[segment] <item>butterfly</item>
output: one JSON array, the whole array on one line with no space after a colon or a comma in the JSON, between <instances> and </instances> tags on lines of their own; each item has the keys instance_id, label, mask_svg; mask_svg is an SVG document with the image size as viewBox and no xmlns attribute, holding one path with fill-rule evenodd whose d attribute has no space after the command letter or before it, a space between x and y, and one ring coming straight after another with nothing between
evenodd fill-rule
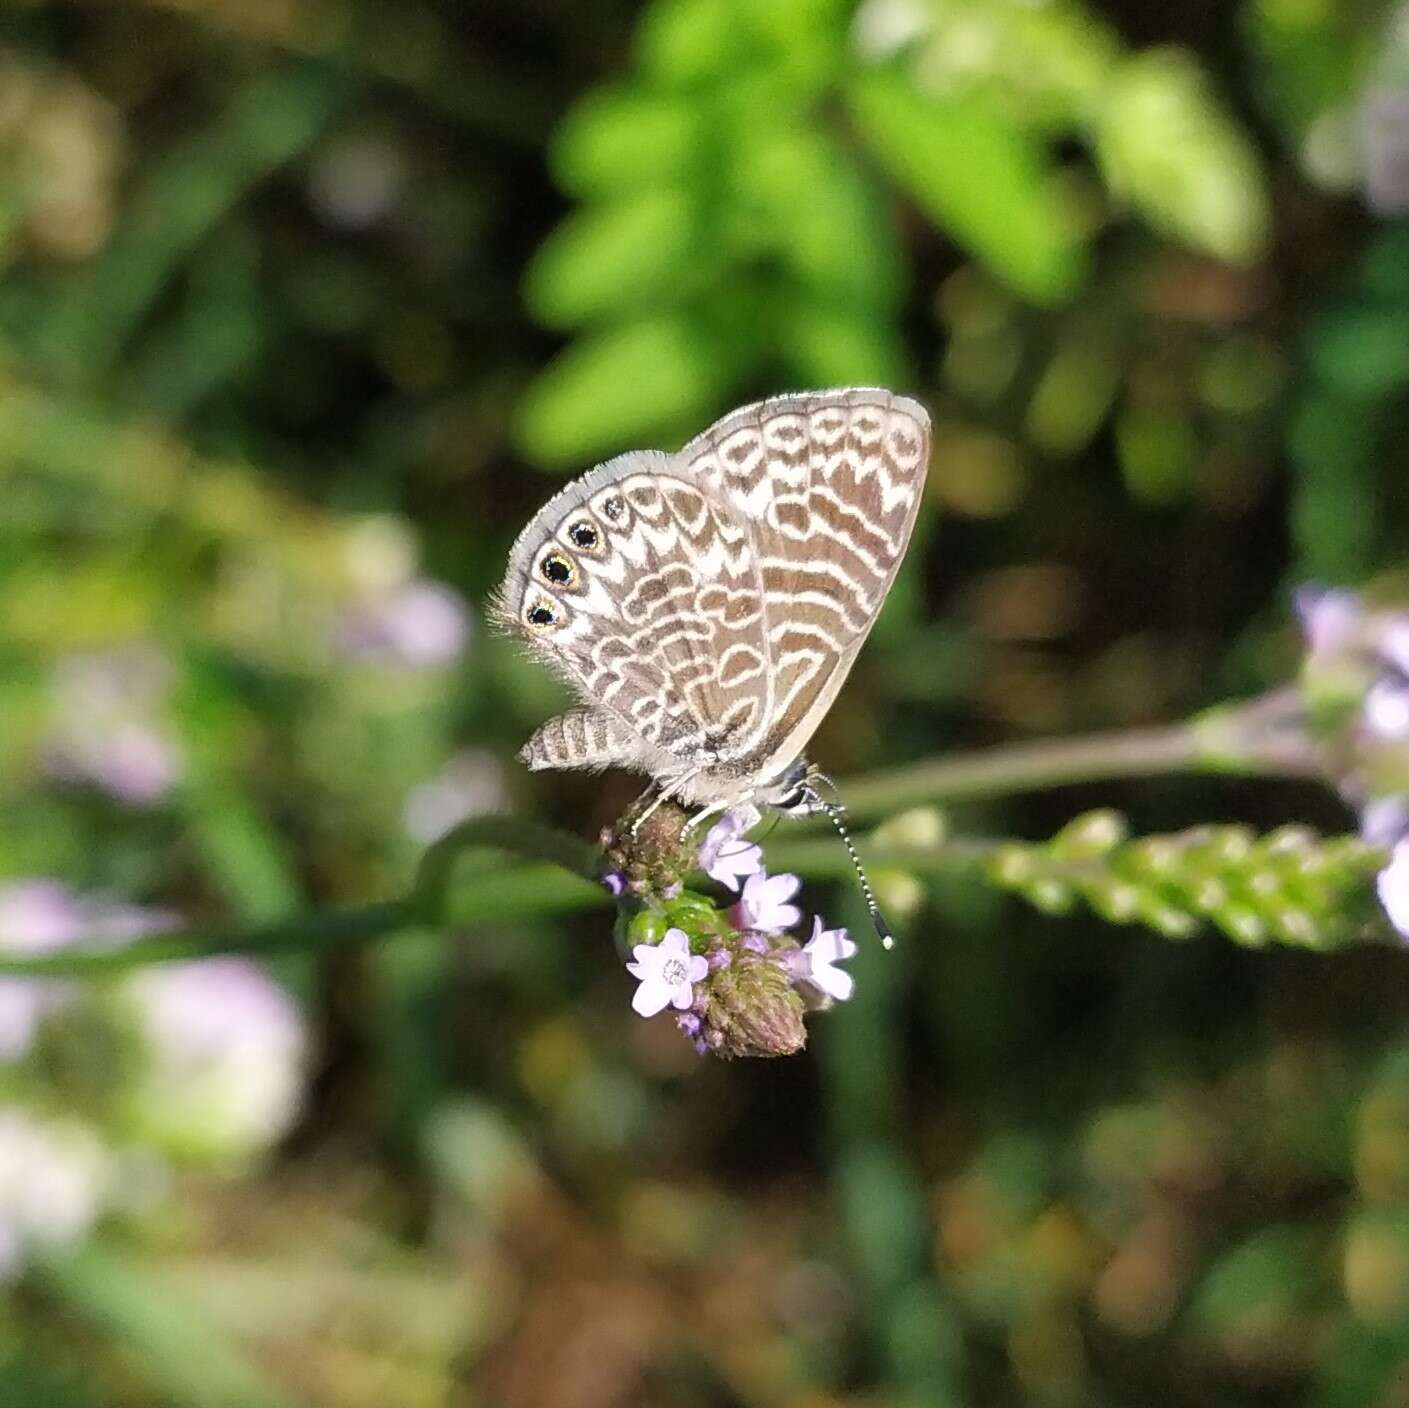
<instances>
[{"instance_id":1,"label":"butterfly","mask_svg":"<svg viewBox=\"0 0 1409 1408\"><path fill-rule=\"evenodd\" d=\"M518 536L492 607L493 617L572 687L582 703L539 727L519 754L529 769L622 767L649 775L660 795L713 813L748 804L796 814L825 809L803 751L844 682L896 576L914 527L929 459L930 419L918 402L885 390L860 387L787 395L743 407L712 425L675 454L634 450L595 467L550 499Z\"/></svg>"}]
</instances>

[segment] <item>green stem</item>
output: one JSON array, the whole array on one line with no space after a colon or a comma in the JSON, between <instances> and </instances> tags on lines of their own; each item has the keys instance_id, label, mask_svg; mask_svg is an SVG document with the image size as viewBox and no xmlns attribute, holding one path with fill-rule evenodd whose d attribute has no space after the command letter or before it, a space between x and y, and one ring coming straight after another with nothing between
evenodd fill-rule
<instances>
[{"instance_id":1,"label":"green stem","mask_svg":"<svg viewBox=\"0 0 1409 1408\"><path fill-rule=\"evenodd\" d=\"M587 881L595 881L601 870L599 851L583 840L539 823L506 814L494 814L463 821L426 849L418 867L409 902L423 922L433 925L444 921L447 891L455 864L465 850L482 847L512 852L530 859L547 861Z\"/></svg>"},{"instance_id":2,"label":"green stem","mask_svg":"<svg viewBox=\"0 0 1409 1408\"><path fill-rule=\"evenodd\" d=\"M261 925L185 929L155 934L118 948L108 944L82 944L54 953L23 957L0 957L0 976L53 977L97 977L155 963L197 959L228 953L270 954L289 950L365 942L418 926L434 927L579 909L606 902L606 894L596 882L597 852L588 843L536 823L505 815L469 819L432 845L423 856L410 894L400 899L347 910L312 913ZM491 847L545 863L485 873L452 894L449 883L458 857L470 847Z\"/></svg>"},{"instance_id":3,"label":"green stem","mask_svg":"<svg viewBox=\"0 0 1409 1408\"><path fill-rule=\"evenodd\" d=\"M1192 772L1211 772L1290 777L1318 776L1321 764L1299 730L1300 704L1296 692L1279 690L1240 705L1216 709L1179 724L996 747L989 750L925 760L839 782L839 789L852 818L874 817L919 804L960 802L1081 783Z\"/></svg>"},{"instance_id":4,"label":"green stem","mask_svg":"<svg viewBox=\"0 0 1409 1408\"><path fill-rule=\"evenodd\" d=\"M406 903L394 901L348 910L312 913L263 925L185 929L150 935L119 948L111 945L88 944L32 957L0 957L0 975L34 977L98 977L153 963L194 959L229 953L271 954L301 948L362 942L380 937L407 926L411 913Z\"/></svg>"},{"instance_id":5,"label":"green stem","mask_svg":"<svg viewBox=\"0 0 1409 1408\"><path fill-rule=\"evenodd\" d=\"M600 853L586 841L524 818L496 814L465 821L427 849L406 897L350 910L318 913L255 926L181 930L151 936L121 948L99 943L31 957L0 957L0 975L79 977L113 973L150 963L199 958L221 953L267 953L372 940L403 930L576 911L608 902L598 882ZM1318 775L1319 762L1301 730L1300 702L1290 688L1166 727L1003 747L959 757L940 757L842 783L842 793L854 818L870 817L925 803L951 803L1075 783L1197 771L1304 777ZM872 841L862 848L867 862L927 872L979 864L992 854L996 842L966 839L919 847ZM847 873L850 861L832 839L781 836L769 844L772 867L823 878ZM506 851L539 863L479 873L451 888L455 867L463 852L474 847Z\"/></svg>"}]
</instances>

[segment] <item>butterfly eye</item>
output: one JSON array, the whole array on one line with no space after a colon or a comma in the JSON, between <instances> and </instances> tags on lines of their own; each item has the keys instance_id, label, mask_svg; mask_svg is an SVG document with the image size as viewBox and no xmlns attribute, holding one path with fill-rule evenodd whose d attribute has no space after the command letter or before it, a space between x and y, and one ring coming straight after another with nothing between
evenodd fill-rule
<instances>
[{"instance_id":1,"label":"butterfly eye","mask_svg":"<svg viewBox=\"0 0 1409 1408\"><path fill-rule=\"evenodd\" d=\"M551 607L540 601L527 610L526 619L530 624L541 628L545 628L557 624L558 617Z\"/></svg>"},{"instance_id":2,"label":"butterfly eye","mask_svg":"<svg viewBox=\"0 0 1409 1408\"><path fill-rule=\"evenodd\" d=\"M575 570L572 563L560 554L553 553L543 558L540 569L545 579L556 585L572 584L575 580Z\"/></svg>"},{"instance_id":3,"label":"butterfly eye","mask_svg":"<svg viewBox=\"0 0 1409 1408\"><path fill-rule=\"evenodd\" d=\"M588 551L596 550L600 540L597 529L591 523L579 521L571 526L568 530L568 535L573 543L579 548Z\"/></svg>"}]
</instances>

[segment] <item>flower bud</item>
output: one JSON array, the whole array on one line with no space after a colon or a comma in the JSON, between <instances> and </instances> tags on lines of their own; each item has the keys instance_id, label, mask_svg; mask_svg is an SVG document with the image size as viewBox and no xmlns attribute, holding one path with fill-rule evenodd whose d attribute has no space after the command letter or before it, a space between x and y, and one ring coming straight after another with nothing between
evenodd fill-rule
<instances>
[{"instance_id":1,"label":"flower bud","mask_svg":"<svg viewBox=\"0 0 1409 1408\"><path fill-rule=\"evenodd\" d=\"M703 1012L708 1044L722 1056L735 1057L788 1055L803 1048L806 1038L803 1018L804 1006L782 966L771 958L740 949L729 966L715 972L710 980Z\"/></svg>"},{"instance_id":2,"label":"flower bud","mask_svg":"<svg viewBox=\"0 0 1409 1408\"><path fill-rule=\"evenodd\" d=\"M684 834L689 815L674 803L663 803L645 817L640 806L634 806L613 826L602 831L601 844L607 870L620 872L626 876L629 889L647 896L660 896L678 886L694 868L696 857L694 843Z\"/></svg>"}]
</instances>

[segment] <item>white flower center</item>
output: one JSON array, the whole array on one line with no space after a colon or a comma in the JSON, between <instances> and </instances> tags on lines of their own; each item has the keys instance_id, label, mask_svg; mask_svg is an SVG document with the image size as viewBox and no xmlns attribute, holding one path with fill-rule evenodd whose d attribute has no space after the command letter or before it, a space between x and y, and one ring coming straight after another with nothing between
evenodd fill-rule
<instances>
[{"instance_id":1,"label":"white flower center","mask_svg":"<svg viewBox=\"0 0 1409 1408\"><path fill-rule=\"evenodd\" d=\"M686 981L688 969L684 959L672 957L663 964L661 971L662 981L671 986L679 986Z\"/></svg>"}]
</instances>

